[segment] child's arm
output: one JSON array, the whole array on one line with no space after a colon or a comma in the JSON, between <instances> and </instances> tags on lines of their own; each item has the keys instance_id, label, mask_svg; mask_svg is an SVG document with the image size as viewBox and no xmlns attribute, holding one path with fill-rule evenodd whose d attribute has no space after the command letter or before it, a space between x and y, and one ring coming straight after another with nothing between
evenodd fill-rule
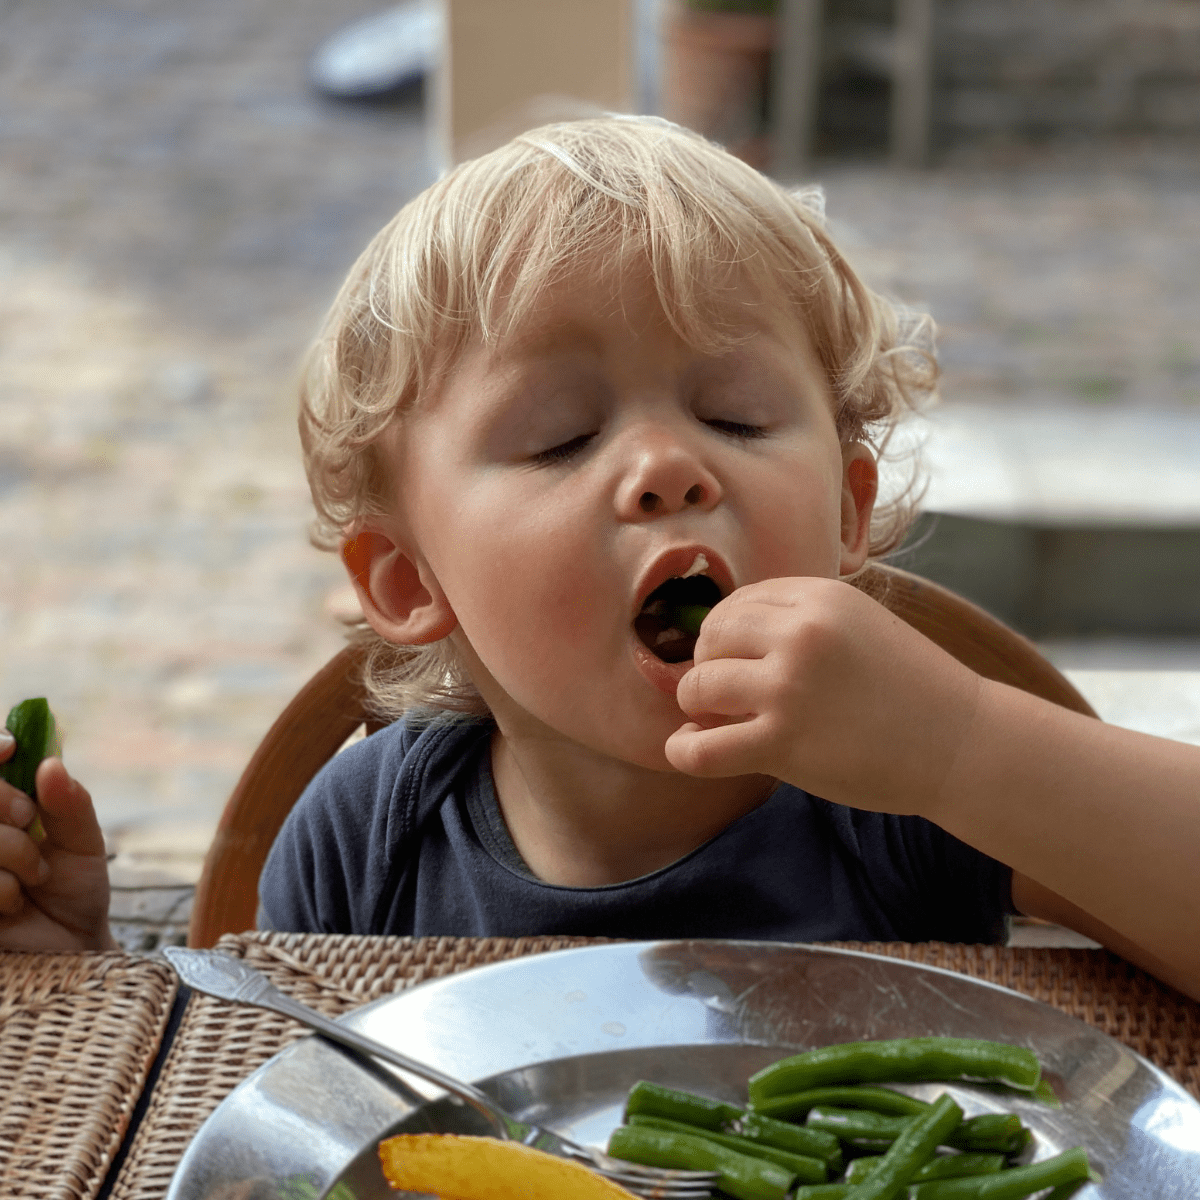
<instances>
[{"instance_id":1,"label":"child's arm","mask_svg":"<svg viewBox=\"0 0 1200 1200\"><path fill-rule=\"evenodd\" d=\"M30 798L0 779L0 950L118 950L108 926L109 888L104 840L88 792L68 774L59 758L43 760L37 771L38 806L46 837L38 845L26 831L35 811ZM0 763L11 757L14 747L10 739L0 739Z\"/></svg>"},{"instance_id":2,"label":"child's arm","mask_svg":"<svg viewBox=\"0 0 1200 1200\"><path fill-rule=\"evenodd\" d=\"M919 814L1014 869L1013 898L1020 911L1064 923L1103 942L1196 998L1200 991L1200 748L1113 727L977 676L855 588L829 579L771 580L738 590L713 610L700 632L695 667L680 684L677 698L689 721L667 741L667 756L677 768L703 777L766 772L834 802L872 810Z\"/></svg>"}]
</instances>

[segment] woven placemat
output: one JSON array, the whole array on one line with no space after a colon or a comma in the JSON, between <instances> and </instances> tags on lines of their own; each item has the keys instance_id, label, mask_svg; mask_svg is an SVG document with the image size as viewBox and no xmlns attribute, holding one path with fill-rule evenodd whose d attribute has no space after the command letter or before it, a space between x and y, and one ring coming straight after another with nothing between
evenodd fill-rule
<instances>
[{"instance_id":1,"label":"woven placemat","mask_svg":"<svg viewBox=\"0 0 1200 1200\"><path fill-rule=\"evenodd\" d=\"M88 1200L96 1195L124 1135L159 1046L177 988L176 976L164 962L119 954L43 954L0 952L0 1195L7 1200Z\"/></svg>"},{"instance_id":2,"label":"woven placemat","mask_svg":"<svg viewBox=\"0 0 1200 1200\"><path fill-rule=\"evenodd\" d=\"M1083 1021L1130 1047L1173 1077L1200 1101L1200 1004L1106 950L993 946L989 945L878 943L829 943L953 970L1015 990Z\"/></svg>"},{"instance_id":3,"label":"woven placemat","mask_svg":"<svg viewBox=\"0 0 1200 1200\"><path fill-rule=\"evenodd\" d=\"M943 967L994 982L1044 1001L1111 1034L1163 1068L1200 1098L1200 1006L1104 951L931 944L830 943ZM112 1200L161 1200L187 1144L212 1110L238 1083L276 1052L307 1032L303 1026L279 1015L193 995L141 1125L113 1189ZM218 948L249 961L282 989L332 1017L427 979L527 954L598 944L609 939L579 938L394 938L265 933L250 933L223 937Z\"/></svg>"},{"instance_id":4,"label":"woven placemat","mask_svg":"<svg viewBox=\"0 0 1200 1200\"><path fill-rule=\"evenodd\" d=\"M298 1022L264 1010L232 1005L193 993L145 1114L111 1194L111 1200L162 1200L183 1153L204 1120L236 1085L275 1053L310 1031ZM331 1017L425 980L523 955L600 943L605 939L556 937L524 938L408 938L264 933L223 936L216 948L245 960L268 976L280 989Z\"/></svg>"}]
</instances>

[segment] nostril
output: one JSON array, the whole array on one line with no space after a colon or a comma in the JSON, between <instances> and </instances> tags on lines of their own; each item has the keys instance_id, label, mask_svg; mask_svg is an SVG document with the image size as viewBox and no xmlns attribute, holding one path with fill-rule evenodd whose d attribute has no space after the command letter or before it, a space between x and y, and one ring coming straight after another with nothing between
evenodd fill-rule
<instances>
[{"instance_id":1,"label":"nostril","mask_svg":"<svg viewBox=\"0 0 1200 1200\"><path fill-rule=\"evenodd\" d=\"M653 512L657 506L658 502L658 496L650 492L644 492L640 498L639 505L642 510L647 513Z\"/></svg>"},{"instance_id":2,"label":"nostril","mask_svg":"<svg viewBox=\"0 0 1200 1200\"><path fill-rule=\"evenodd\" d=\"M703 496L703 490L700 484L696 484L685 493L685 501L689 504L696 504L700 502Z\"/></svg>"}]
</instances>

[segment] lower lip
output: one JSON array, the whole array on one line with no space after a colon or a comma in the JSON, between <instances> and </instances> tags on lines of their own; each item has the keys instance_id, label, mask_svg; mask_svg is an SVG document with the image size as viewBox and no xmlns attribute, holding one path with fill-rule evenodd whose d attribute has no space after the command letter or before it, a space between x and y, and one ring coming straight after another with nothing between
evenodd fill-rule
<instances>
[{"instance_id":1,"label":"lower lip","mask_svg":"<svg viewBox=\"0 0 1200 1200\"><path fill-rule=\"evenodd\" d=\"M643 676L656 688L674 699L680 679L695 665L692 659L677 663L668 663L658 657L634 634L633 654L636 663Z\"/></svg>"}]
</instances>

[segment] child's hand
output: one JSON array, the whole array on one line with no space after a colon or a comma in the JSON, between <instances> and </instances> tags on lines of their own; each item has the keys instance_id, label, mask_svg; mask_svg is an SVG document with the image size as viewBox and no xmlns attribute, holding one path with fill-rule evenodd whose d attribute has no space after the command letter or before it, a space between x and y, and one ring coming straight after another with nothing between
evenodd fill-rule
<instances>
[{"instance_id":1,"label":"child's hand","mask_svg":"<svg viewBox=\"0 0 1200 1200\"><path fill-rule=\"evenodd\" d=\"M0 779L0 949L33 951L116 949L107 924L109 889L104 841L88 792L70 777L60 759L50 757L40 764L37 774L38 807L46 836L38 845L26 831L36 810L30 798ZM0 741L0 763L11 757L14 747L7 738Z\"/></svg>"},{"instance_id":2,"label":"child's hand","mask_svg":"<svg viewBox=\"0 0 1200 1200\"><path fill-rule=\"evenodd\" d=\"M972 722L980 679L875 601L850 585L825 578L772 579L738 589L713 609L704 621L695 650L695 665L680 682L676 700L690 719L666 741L666 756L678 770L704 777L766 773L831 801L881 811L930 815L959 746Z\"/></svg>"}]
</instances>

